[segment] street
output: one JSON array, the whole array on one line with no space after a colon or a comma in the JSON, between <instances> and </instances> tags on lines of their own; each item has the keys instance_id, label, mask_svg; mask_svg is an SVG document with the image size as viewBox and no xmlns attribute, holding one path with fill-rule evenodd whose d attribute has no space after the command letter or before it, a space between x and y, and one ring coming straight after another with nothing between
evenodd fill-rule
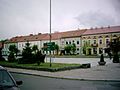
<instances>
[{"instance_id":1,"label":"street","mask_svg":"<svg viewBox=\"0 0 120 90\"><path fill-rule=\"evenodd\" d=\"M22 80L23 82L23 83L20 87L21 90L119 90L120 88L120 82L116 82L114 81L115 82L111 81L113 82L107 81L85 81L75 80L59 79L53 78L43 77L30 75L20 74L15 73L11 73L16 80Z\"/></svg>"}]
</instances>

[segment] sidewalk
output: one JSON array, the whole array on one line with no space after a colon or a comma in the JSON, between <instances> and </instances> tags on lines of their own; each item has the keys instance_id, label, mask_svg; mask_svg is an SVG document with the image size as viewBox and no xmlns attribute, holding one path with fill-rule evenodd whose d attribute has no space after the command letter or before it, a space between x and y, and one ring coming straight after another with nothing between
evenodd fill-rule
<instances>
[{"instance_id":1,"label":"sidewalk","mask_svg":"<svg viewBox=\"0 0 120 90\"><path fill-rule=\"evenodd\" d=\"M6 68L11 72L15 72L20 73L33 75L44 76L48 77L63 78L71 79L86 80L105 80L116 81L120 81L120 63L112 63L108 64L104 66L100 66L98 65L88 69L78 69L65 71L57 72L50 72L40 71L30 70L22 69L10 68Z\"/></svg>"}]
</instances>

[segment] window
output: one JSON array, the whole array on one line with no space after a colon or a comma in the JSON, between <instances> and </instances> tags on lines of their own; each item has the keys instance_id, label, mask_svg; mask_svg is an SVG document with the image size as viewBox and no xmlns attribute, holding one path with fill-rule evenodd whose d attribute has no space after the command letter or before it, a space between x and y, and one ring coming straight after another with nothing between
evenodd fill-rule
<instances>
[{"instance_id":1,"label":"window","mask_svg":"<svg viewBox=\"0 0 120 90\"><path fill-rule=\"evenodd\" d=\"M106 44L110 43L109 42L109 39L106 39Z\"/></svg>"},{"instance_id":2,"label":"window","mask_svg":"<svg viewBox=\"0 0 120 90\"><path fill-rule=\"evenodd\" d=\"M79 51L79 48L77 48L77 51Z\"/></svg>"},{"instance_id":3,"label":"window","mask_svg":"<svg viewBox=\"0 0 120 90\"><path fill-rule=\"evenodd\" d=\"M96 40L94 40L94 44L96 44Z\"/></svg>"},{"instance_id":4,"label":"window","mask_svg":"<svg viewBox=\"0 0 120 90\"><path fill-rule=\"evenodd\" d=\"M21 44L19 44L19 47L21 47Z\"/></svg>"},{"instance_id":5,"label":"window","mask_svg":"<svg viewBox=\"0 0 120 90\"><path fill-rule=\"evenodd\" d=\"M64 44L64 41L62 41L62 44Z\"/></svg>"},{"instance_id":6,"label":"window","mask_svg":"<svg viewBox=\"0 0 120 90\"><path fill-rule=\"evenodd\" d=\"M99 44L102 44L102 39L100 39L99 42Z\"/></svg>"},{"instance_id":7,"label":"window","mask_svg":"<svg viewBox=\"0 0 120 90\"><path fill-rule=\"evenodd\" d=\"M67 40L66 43L67 44L68 44Z\"/></svg>"},{"instance_id":8,"label":"window","mask_svg":"<svg viewBox=\"0 0 120 90\"><path fill-rule=\"evenodd\" d=\"M14 86L14 83L8 72L4 70L0 70L0 85L7 86ZM1 90L1 89L0 88L0 90Z\"/></svg>"},{"instance_id":9,"label":"window","mask_svg":"<svg viewBox=\"0 0 120 90\"><path fill-rule=\"evenodd\" d=\"M77 41L77 44L79 44L79 41Z\"/></svg>"},{"instance_id":10,"label":"window","mask_svg":"<svg viewBox=\"0 0 120 90\"><path fill-rule=\"evenodd\" d=\"M69 44L71 44L71 41L69 41Z\"/></svg>"}]
</instances>

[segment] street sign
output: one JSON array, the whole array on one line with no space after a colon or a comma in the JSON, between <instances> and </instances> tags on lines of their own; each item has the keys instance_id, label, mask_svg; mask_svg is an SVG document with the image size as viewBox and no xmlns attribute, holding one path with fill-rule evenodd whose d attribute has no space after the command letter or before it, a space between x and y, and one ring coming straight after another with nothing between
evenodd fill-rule
<instances>
[{"instance_id":1,"label":"street sign","mask_svg":"<svg viewBox=\"0 0 120 90\"><path fill-rule=\"evenodd\" d=\"M50 50L54 50L55 48L55 42L47 42L49 43L44 43L45 50L50 51Z\"/></svg>"}]
</instances>

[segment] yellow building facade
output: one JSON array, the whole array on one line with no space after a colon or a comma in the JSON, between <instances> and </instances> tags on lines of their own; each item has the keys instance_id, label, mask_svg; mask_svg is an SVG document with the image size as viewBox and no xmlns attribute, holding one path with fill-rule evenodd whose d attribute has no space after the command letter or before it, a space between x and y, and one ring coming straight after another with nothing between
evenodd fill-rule
<instances>
[{"instance_id":1,"label":"yellow building facade","mask_svg":"<svg viewBox=\"0 0 120 90\"><path fill-rule=\"evenodd\" d=\"M108 33L98 34L100 33L97 34L83 35L81 39L82 39L82 54L89 55L101 55L99 54L104 53L105 55L105 49L109 46L109 42L110 42L114 39L120 37L120 33Z\"/></svg>"}]
</instances>

